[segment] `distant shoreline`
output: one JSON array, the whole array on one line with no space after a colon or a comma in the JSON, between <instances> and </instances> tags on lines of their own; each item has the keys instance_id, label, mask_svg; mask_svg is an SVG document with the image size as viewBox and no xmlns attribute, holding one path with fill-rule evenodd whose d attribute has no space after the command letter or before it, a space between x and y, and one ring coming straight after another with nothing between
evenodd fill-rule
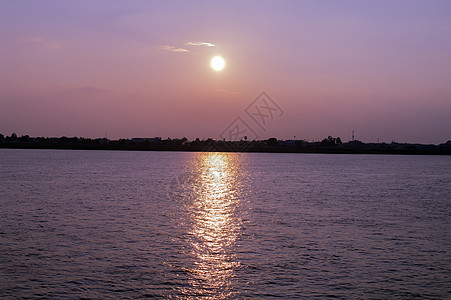
<instances>
[{"instance_id":1,"label":"distant shoreline","mask_svg":"<svg viewBox=\"0 0 451 300\"><path fill-rule=\"evenodd\" d=\"M90 147L79 148L61 147L6 147L0 144L0 149L34 150L70 150L93 151L121 151L144 152L183 152L187 153L192 152L207 152L230 153L283 153L306 154L351 154L384 155L412 155L435 156L446 156L451 155L451 151L443 152L442 151L436 152L412 151L379 151L381 152L373 151L319 151L312 150L302 151L286 151L285 149L267 150L228 151L227 150L221 151L200 150L190 149L158 149L124 148L112 148Z\"/></svg>"},{"instance_id":2,"label":"distant shoreline","mask_svg":"<svg viewBox=\"0 0 451 300\"><path fill-rule=\"evenodd\" d=\"M44 149L67 150L110 150L133 151L164 151L187 152L238 152L243 153L247 152L258 153L313 153L336 154L391 154L414 155L451 155L451 141L437 145L398 143L364 143L356 140L344 143L338 138L329 137L320 142L309 142L302 140L278 140L274 138L256 141L218 141L213 139L189 141L185 138L181 139L142 138L111 140L104 138L95 139L71 137L51 138L32 138L28 136L17 137L12 135L11 137L0 136L0 148L17 149Z\"/></svg>"}]
</instances>

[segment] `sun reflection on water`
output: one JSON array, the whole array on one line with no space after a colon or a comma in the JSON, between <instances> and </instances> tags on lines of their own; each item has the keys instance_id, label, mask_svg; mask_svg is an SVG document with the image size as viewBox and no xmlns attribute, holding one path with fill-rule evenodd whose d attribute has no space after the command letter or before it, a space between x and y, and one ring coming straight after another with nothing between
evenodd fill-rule
<instances>
[{"instance_id":1,"label":"sun reflection on water","mask_svg":"<svg viewBox=\"0 0 451 300\"><path fill-rule=\"evenodd\" d=\"M197 297L220 299L229 298L233 293L232 282L235 271L239 266L233 251L233 247L239 235L241 221L236 213L239 206L239 200L238 196L240 187L238 159L237 154L217 153L203 153L193 166L196 170L196 177L193 182L196 191L188 211L190 216L189 243L191 247L191 254L194 259L194 264L190 271L192 275L189 284L192 290L186 292Z\"/></svg>"}]
</instances>

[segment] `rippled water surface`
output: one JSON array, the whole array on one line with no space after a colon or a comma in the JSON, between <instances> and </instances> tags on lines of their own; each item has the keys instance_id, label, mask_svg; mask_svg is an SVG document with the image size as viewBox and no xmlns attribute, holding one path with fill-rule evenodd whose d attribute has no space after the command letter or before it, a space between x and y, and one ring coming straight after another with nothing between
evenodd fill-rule
<instances>
[{"instance_id":1,"label":"rippled water surface","mask_svg":"<svg viewBox=\"0 0 451 300\"><path fill-rule=\"evenodd\" d=\"M239 154L207 153L23 150L0 150L0 298L143 298L147 297L216 299L333 297L346 299L451 298L451 157L433 156L335 155L305 154Z\"/></svg>"}]
</instances>

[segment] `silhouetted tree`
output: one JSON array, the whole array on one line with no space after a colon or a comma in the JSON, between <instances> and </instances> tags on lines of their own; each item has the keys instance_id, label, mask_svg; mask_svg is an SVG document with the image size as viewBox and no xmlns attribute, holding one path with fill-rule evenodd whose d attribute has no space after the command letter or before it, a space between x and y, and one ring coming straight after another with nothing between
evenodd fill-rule
<instances>
[{"instance_id":1,"label":"silhouetted tree","mask_svg":"<svg viewBox=\"0 0 451 300\"><path fill-rule=\"evenodd\" d=\"M191 142L192 143L190 144L195 146L201 144L200 140L201 139L197 138L195 140Z\"/></svg>"},{"instance_id":2,"label":"silhouetted tree","mask_svg":"<svg viewBox=\"0 0 451 300\"><path fill-rule=\"evenodd\" d=\"M328 138L323 139L321 143L324 145L328 145L330 146L335 145L342 144L341 138L340 137L334 138L331 136L326 137Z\"/></svg>"},{"instance_id":3,"label":"silhouetted tree","mask_svg":"<svg viewBox=\"0 0 451 300\"><path fill-rule=\"evenodd\" d=\"M17 139L20 143L21 142L26 143L30 141L30 139L29 135L23 135Z\"/></svg>"},{"instance_id":4,"label":"silhouetted tree","mask_svg":"<svg viewBox=\"0 0 451 300\"><path fill-rule=\"evenodd\" d=\"M327 138L323 139L321 143L325 145L335 145L335 139L333 137L329 136Z\"/></svg>"},{"instance_id":5,"label":"silhouetted tree","mask_svg":"<svg viewBox=\"0 0 451 300\"><path fill-rule=\"evenodd\" d=\"M277 146L278 144L277 139L275 138L269 138L267 141L267 145L270 146Z\"/></svg>"}]
</instances>

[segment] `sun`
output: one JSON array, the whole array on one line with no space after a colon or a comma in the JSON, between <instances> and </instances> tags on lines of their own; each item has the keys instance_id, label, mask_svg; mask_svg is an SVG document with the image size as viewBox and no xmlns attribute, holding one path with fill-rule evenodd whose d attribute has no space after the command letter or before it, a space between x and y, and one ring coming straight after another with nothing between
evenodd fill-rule
<instances>
[{"instance_id":1,"label":"sun","mask_svg":"<svg viewBox=\"0 0 451 300\"><path fill-rule=\"evenodd\" d=\"M211 63L210 64L214 71L220 71L224 69L225 65L225 60L220 56L216 56L211 59Z\"/></svg>"}]
</instances>

